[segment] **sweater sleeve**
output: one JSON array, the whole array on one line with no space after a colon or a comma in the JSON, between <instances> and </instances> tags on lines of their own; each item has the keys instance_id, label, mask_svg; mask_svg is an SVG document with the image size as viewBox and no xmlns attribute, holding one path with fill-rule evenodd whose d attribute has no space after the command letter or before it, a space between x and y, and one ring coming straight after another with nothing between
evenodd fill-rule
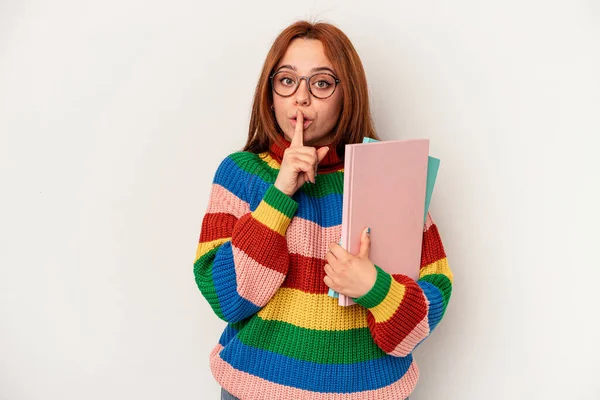
<instances>
[{"instance_id":1,"label":"sweater sleeve","mask_svg":"<svg viewBox=\"0 0 600 400\"><path fill-rule=\"evenodd\" d=\"M415 281L407 276L399 274L390 275L377 266L377 276L376 283L370 291L355 301L369 310L367 317L369 329L376 344L389 355L403 357L411 353L434 329L443 317L451 295L453 279L453 275L448 266L446 255L437 227L428 213L424 228L420 271L419 280Z\"/></svg>"},{"instance_id":2,"label":"sweater sleeve","mask_svg":"<svg viewBox=\"0 0 600 400\"><path fill-rule=\"evenodd\" d=\"M255 210L251 212L249 203L244 199L247 180L253 178L229 158L220 165L213 182L207 210L203 218L194 266L194 272L196 284L218 317L230 323L238 322L252 316L265 306L284 281L288 270L290 260L285 235L292 218L299 206L295 201L270 184Z\"/></svg>"}]
</instances>

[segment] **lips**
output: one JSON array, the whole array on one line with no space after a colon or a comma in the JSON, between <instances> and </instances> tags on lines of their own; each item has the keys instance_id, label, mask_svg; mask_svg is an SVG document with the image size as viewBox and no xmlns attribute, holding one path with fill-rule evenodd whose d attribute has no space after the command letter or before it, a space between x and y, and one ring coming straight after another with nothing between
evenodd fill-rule
<instances>
[{"instance_id":1,"label":"lips","mask_svg":"<svg viewBox=\"0 0 600 400\"><path fill-rule=\"evenodd\" d=\"M312 124L313 119L308 117L303 113L303 128L305 129ZM297 121L297 117L295 114L293 117L290 117L291 124L295 129Z\"/></svg>"},{"instance_id":2,"label":"lips","mask_svg":"<svg viewBox=\"0 0 600 400\"><path fill-rule=\"evenodd\" d=\"M306 119L305 119L303 124L303 128L306 129L312 124L312 120ZM290 118L291 123L294 128L295 128L297 123L297 119L295 118Z\"/></svg>"}]
</instances>

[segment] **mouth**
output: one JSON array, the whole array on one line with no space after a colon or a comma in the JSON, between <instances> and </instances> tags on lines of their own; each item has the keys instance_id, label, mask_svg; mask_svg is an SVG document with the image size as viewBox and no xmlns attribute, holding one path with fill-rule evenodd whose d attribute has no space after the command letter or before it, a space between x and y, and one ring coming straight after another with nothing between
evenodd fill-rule
<instances>
[{"instance_id":1,"label":"mouth","mask_svg":"<svg viewBox=\"0 0 600 400\"><path fill-rule=\"evenodd\" d=\"M303 124L303 128L306 129L312 124L313 120L313 119L306 117L307 116L303 114L304 119ZM297 122L297 118L294 114L294 116L290 118L291 123L294 128L296 127Z\"/></svg>"}]
</instances>

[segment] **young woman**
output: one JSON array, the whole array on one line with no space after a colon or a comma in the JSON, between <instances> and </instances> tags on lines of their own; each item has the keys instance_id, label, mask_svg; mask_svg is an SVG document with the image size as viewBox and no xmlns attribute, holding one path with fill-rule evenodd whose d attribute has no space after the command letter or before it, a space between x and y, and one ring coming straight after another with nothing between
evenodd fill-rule
<instances>
[{"instance_id":1,"label":"young woman","mask_svg":"<svg viewBox=\"0 0 600 400\"><path fill-rule=\"evenodd\" d=\"M352 255L338 245L341 235L344 145L350 143L360 143L366 137L376 138L370 113L365 74L360 59L346 35L331 24L302 22L289 26L276 39L268 54L256 89L247 142L243 150L226 157L216 172L207 211L203 219L194 268L196 283L216 315L229 323L209 358L212 373L223 389L222 398L247 400L262 399L406 399L418 381L418 368L412 356L413 349L431 333L443 316L450 297L453 279L438 231L429 215L424 226L420 279L416 281L404 275L389 275L369 260L370 236L366 228L359 255ZM355 299L356 305L342 307L328 293L329 288Z\"/></svg>"}]
</instances>

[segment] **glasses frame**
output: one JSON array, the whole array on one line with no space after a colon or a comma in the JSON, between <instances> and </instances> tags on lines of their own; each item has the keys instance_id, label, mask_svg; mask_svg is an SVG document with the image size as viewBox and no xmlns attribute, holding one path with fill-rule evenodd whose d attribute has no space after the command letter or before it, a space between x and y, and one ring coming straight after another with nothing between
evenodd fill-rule
<instances>
[{"instance_id":1,"label":"glasses frame","mask_svg":"<svg viewBox=\"0 0 600 400\"><path fill-rule=\"evenodd\" d=\"M294 95L297 91L299 87L302 80L306 80L306 85L310 94L314 97L321 100L330 98L335 92L339 83L342 82L338 78L331 74L326 72L317 72L309 76L299 76L295 74L288 71L278 71L274 73L269 77L271 82L271 86L273 90L278 96L286 98ZM335 84L332 92L329 96L325 97L319 97L315 95L312 91L309 83L310 79L316 75L323 75L323 74L331 76L334 80ZM288 73L294 75L298 78L296 85L292 93L288 95L282 95L275 90L274 77L280 73Z\"/></svg>"}]
</instances>

